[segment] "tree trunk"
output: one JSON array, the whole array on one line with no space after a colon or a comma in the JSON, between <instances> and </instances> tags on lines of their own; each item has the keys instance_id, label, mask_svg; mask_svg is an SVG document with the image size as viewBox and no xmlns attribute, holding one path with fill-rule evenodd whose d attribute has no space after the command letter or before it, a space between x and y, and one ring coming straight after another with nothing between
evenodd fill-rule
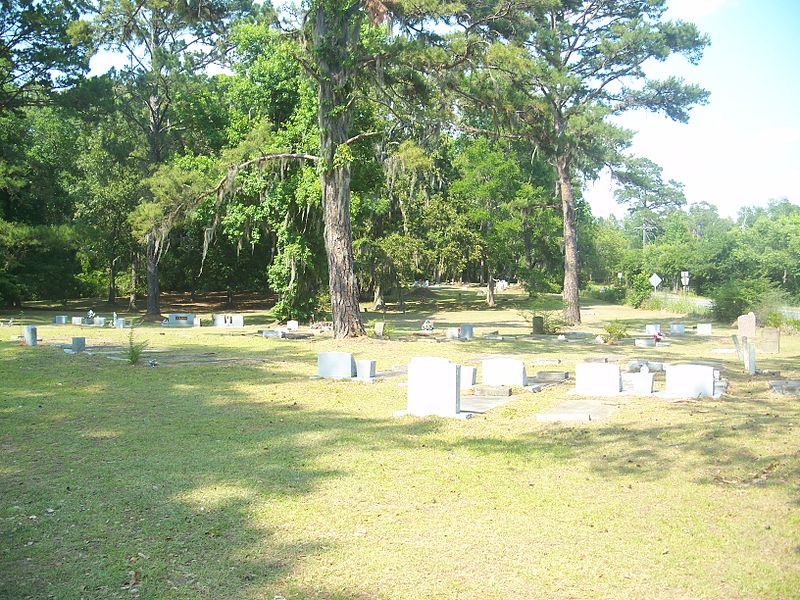
<instances>
[{"instance_id":1,"label":"tree trunk","mask_svg":"<svg viewBox=\"0 0 800 600\"><path fill-rule=\"evenodd\" d=\"M160 290L158 278L158 258L155 240L152 235L148 235L147 239L146 250L147 291L147 315L152 316L160 316Z\"/></svg>"},{"instance_id":2,"label":"tree trunk","mask_svg":"<svg viewBox=\"0 0 800 600\"><path fill-rule=\"evenodd\" d=\"M232 289L231 288L227 288L226 293L226 307L232 309L234 308L234 293Z\"/></svg>"},{"instance_id":3,"label":"tree trunk","mask_svg":"<svg viewBox=\"0 0 800 600\"><path fill-rule=\"evenodd\" d=\"M495 284L495 280L491 273L489 274L488 279L486 297L486 302L487 306L491 307L495 307L496 303L494 297Z\"/></svg>"},{"instance_id":4,"label":"tree trunk","mask_svg":"<svg viewBox=\"0 0 800 600\"><path fill-rule=\"evenodd\" d=\"M568 157L560 156L556 162L557 173L562 202L564 241L564 274L563 299L565 303L564 315L565 321L569 326L581 323L579 298L577 220L575 202L571 180L570 163Z\"/></svg>"},{"instance_id":5,"label":"tree trunk","mask_svg":"<svg viewBox=\"0 0 800 600\"><path fill-rule=\"evenodd\" d=\"M110 262L110 273L109 277L108 298L108 303L112 305L116 303L117 290L116 281L116 273L117 275L116 263L119 257L114 257Z\"/></svg>"},{"instance_id":6,"label":"tree trunk","mask_svg":"<svg viewBox=\"0 0 800 600\"><path fill-rule=\"evenodd\" d=\"M134 251L131 258L131 289L129 297L128 310L130 312L138 311L136 303L137 272L138 254Z\"/></svg>"},{"instance_id":7,"label":"tree trunk","mask_svg":"<svg viewBox=\"0 0 800 600\"><path fill-rule=\"evenodd\" d=\"M373 300L373 309L377 311L378 310L385 310L385 301L381 284L379 281L375 285Z\"/></svg>"},{"instance_id":8,"label":"tree trunk","mask_svg":"<svg viewBox=\"0 0 800 600\"><path fill-rule=\"evenodd\" d=\"M349 153L344 145L347 140L351 121L350 103L352 99L354 74L352 56L356 51L360 34L361 10L347 10L321 3L315 13L312 32L319 71L318 83L318 120L320 132L320 176L324 214L324 234L328 263L329 281L334 337L341 338L365 335L366 331L360 316L358 283L355 276L350 215L350 188L351 178Z\"/></svg>"}]
</instances>

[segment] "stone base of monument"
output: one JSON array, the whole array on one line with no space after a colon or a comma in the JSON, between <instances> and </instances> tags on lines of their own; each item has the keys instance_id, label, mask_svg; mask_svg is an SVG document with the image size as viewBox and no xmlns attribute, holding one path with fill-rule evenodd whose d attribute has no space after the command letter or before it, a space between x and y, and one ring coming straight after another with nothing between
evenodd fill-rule
<instances>
[{"instance_id":1,"label":"stone base of monument","mask_svg":"<svg viewBox=\"0 0 800 600\"><path fill-rule=\"evenodd\" d=\"M781 395L794 396L800 396L800 380L774 380L768 382L769 388L774 392Z\"/></svg>"}]
</instances>

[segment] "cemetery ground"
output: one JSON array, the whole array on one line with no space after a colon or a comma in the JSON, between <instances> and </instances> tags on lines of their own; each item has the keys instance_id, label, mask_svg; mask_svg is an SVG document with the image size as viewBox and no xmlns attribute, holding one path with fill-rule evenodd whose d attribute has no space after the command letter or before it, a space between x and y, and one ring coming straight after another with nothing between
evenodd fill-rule
<instances>
[{"instance_id":1,"label":"cemetery ground","mask_svg":"<svg viewBox=\"0 0 800 600\"><path fill-rule=\"evenodd\" d=\"M730 325L715 323L713 337L677 336L667 348L634 348L632 337L610 347L592 341L610 319L626 321L630 333L643 332L645 323L698 322L665 312L652 313L587 301L580 330L594 335L566 343L549 336L533 336L519 311L527 304L521 293L502 292L497 310L484 309L474 291L450 289L424 292L409 300L408 313L365 314L391 323L391 339L334 340L324 334L303 339L267 339L251 335L270 319L266 310L245 311L245 329L168 329L147 323L134 332L153 351L136 367L101 353L126 344L129 331L48 324L62 310L27 312L22 321L37 324L41 344L33 349L8 340L21 328L0 328L0 598L388 598L799 598L800 586L800 399L769 392L766 375L747 376L735 355L711 351L732 346ZM467 420L391 416L406 405L403 368L413 356L432 355L474 365L494 353L524 358L529 372L558 369L574 372L576 363L595 356L719 362L730 385L723 398L675 402L655 397L615 397L618 410L607 420L589 423L539 423L534 415L566 399L570 384L516 394L510 403ZM379 379L373 384L315 379L317 352L341 349L378 362ZM781 376L800 380L800 335L783 336L781 354L758 354L758 368L781 371ZM477 340L437 342L416 333L425 318L433 318L439 336L447 326L474 323ZM56 344L84 335L89 353L67 355ZM484 340L481 334L495 330L518 339ZM559 366L534 366L542 358L560 358Z\"/></svg>"}]
</instances>

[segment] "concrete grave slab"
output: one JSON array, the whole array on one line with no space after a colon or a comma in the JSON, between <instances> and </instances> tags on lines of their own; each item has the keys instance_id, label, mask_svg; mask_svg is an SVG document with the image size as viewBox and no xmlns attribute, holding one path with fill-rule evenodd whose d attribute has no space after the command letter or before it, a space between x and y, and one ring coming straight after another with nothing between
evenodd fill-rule
<instances>
[{"instance_id":1,"label":"concrete grave slab","mask_svg":"<svg viewBox=\"0 0 800 600\"><path fill-rule=\"evenodd\" d=\"M601 363L578 363L576 366L576 383L575 392L580 395L603 396L611 396L618 395L622 390L622 385L621 374L619 366L615 364Z\"/></svg>"},{"instance_id":2,"label":"concrete grave slab","mask_svg":"<svg viewBox=\"0 0 800 600\"><path fill-rule=\"evenodd\" d=\"M557 365L561 364L561 360L558 358L536 358L532 360L534 366L544 366Z\"/></svg>"},{"instance_id":3,"label":"concrete grave slab","mask_svg":"<svg viewBox=\"0 0 800 600\"><path fill-rule=\"evenodd\" d=\"M800 380L775 380L768 382L769 388L774 392L782 395L795 396L800 397Z\"/></svg>"},{"instance_id":4,"label":"concrete grave slab","mask_svg":"<svg viewBox=\"0 0 800 600\"><path fill-rule=\"evenodd\" d=\"M656 340L653 338L635 338L634 343L635 347L656 347Z\"/></svg>"},{"instance_id":5,"label":"concrete grave slab","mask_svg":"<svg viewBox=\"0 0 800 600\"><path fill-rule=\"evenodd\" d=\"M511 396L484 396L466 395L461 397L460 408L461 406L461 414L465 414L474 413L481 414L498 407L508 404L514 398Z\"/></svg>"},{"instance_id":6,"label":"concrete grave slab","mask_svg":"<svg viewBox=\"0 0 800 600\"><path fill-rule=\"evenodd\" d=\"M527 377L524 362L518 359L501 357L499 358L491 358L482 360L482 373L481 380L484 385L504 385L524 387L527 383Z\"/></svg>"},{"instance_id":7,"label":"concrete grave slab","mask_svg":"<svg viewBox=\"0 0 800 600\"><path fill-rule=\"evenodd\" d=\"M536 419L540 422L590 422L603 420L614 414L618 410L616 406L595 400L571 400L564 402L549 410L537 414Z\"/></svg>"},{"instance_id":8,"label":"concrete grave slab","mask_svg":"<svg viewBox=\"0 0 800 600\"><path fill-rule=\"evenodd\" d=\"M503 397L512 395L512 390L510 386L500 385L492 385L480 384L474 386L474 395L488 397Z\"/></svg>"},{"instance_id":9,"label":"concrete grave slab","mask_svg":"<svg viewBox=\"0 0 800 600\"><path fill-rule=\"evenodd\" d=\"M322 378L341 379L350 379L356 376L356 364L354 359L352 353L340 352L322 352L318 354L318 376Z\"/></svg>"},{"instance_id":10,"label":"concrete grave slab","mask_svg":"<svg viewBox=\"0 0 800 600\"><path fill-rule=\"evenodd\" d=\"M537 383L542 382L561 382L567 380L569 377L569 373L566 371L538 371L534 379Z\"/></svg>"}]
</instances>

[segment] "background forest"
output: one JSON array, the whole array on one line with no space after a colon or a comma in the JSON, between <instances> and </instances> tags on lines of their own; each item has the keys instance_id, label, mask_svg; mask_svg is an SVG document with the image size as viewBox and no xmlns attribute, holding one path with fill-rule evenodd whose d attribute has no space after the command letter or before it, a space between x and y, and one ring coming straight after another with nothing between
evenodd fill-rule
<instances>
[{"instance_id":1,"label":"background forest","mask_svg":"<svg viewBox=\"0 0 800 600\"><path fill-rule=\"evenodd\" d=\"M590 1L447 5L313 2L304 14L329 17L342 47L328 42L320 23L238 0L205 3L107 0L97 4L3 0L0 65L0 305L19 308L25 300L103 297L110 303L159 314L159 290L195 293L226 291L233 307L238 292L257 291L275 300L276 317L305 319L331 312L321 169L348 176L354 266L362 301L402 303L402 290L416 280L474 282L486 285L489 304L496 279L519 282L532 293L562 292L574 228L578 282L583 291L620 301L655 271L677 292L682 270L692 272L691 291L716 298L719 318L733 317L767 298L785 304L800 297L800 207L785 200L741 212L735 220L721 217L711 203L687 206L680 183L663 180L658 164L625 154L632 133L610 125L606 118L622 110L645 108L685 121L690 106L707 100L701 88L678 81L647 81L642 65L677 52L698 61L707 41L691 24L662 21L663 3L605 2L608 14L589 13ZM618 183L617 199L629 209L624 220L595 218L581 195L582 184L604 168L611 168ZM126 65L100 76L87 77L89 57L99 49L115 50ZM609 48L634 50L616 72L599 71ZM565 58L571 41L586 35L580 60ZM326 147L328 128L344 130L344 138ZM604 77L617 83L611 92L596 83ZM622 32L610 14L620 14L628 24ZM644 85L627 88L631 77Z\"/></svg>"}]
</instances>

